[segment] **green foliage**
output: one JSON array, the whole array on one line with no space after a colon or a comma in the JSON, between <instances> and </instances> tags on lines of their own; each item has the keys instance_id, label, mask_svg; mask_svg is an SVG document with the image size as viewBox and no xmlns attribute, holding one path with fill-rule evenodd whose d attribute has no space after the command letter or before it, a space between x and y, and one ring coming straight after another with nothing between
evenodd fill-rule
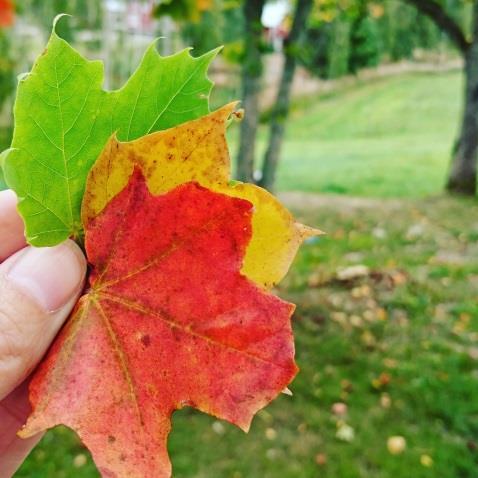
<instances>
[{"instance_id":1,"label":"green foliage","mask_svg":"<svg viewBox=\"0 0 478 478\"><path fill-rule=\"evenodd\" d=\"M381 20L382 32L384 39L384 49L388 56L393 62L404 58L411 58L415 44L412 24L420 14L413 7L398 1L390 1L385 4L386 13Z\"/></svg>"},{"instance_id":2,"label":"green foliage","mask_svg":"<svg viewBox=\"0 0 478 478\"><path fill-rule=\"evenodd\" d=\"M222 56L225 60L232 64L240 64L242 58L244 53L244 45L242 40L238 40L236 41L230 42L224 45L224 50L223 48Z\"/></svg>"},{"instance_id":3,"label":"green foliage","mask_svg":"<svg viewBox=\"0 0 478 478\"><path fill-rule=\"evenodd\" d=\"M212 0L212 4L210 8L202 12L196 21L185 22L181 23L181 31L185 44L191 45L198 54L202 54L220 45L225 45L226 49L229 44L240 45L240 54L242 53L243 17L242 9L239 4L234 4L230 5L221 0ZM231 54L225 57L234 61L233 48Z\"/></svg>"},{"instance_id":4,"label":"green foliage","mask_svg":"<svg viewBox=\"0 0 478 478\"><path fill-rule=\"evenodd\" d=\"M196 0L162 0L154 9L154 15L158 17L169 16L178 21L197 21L200 15L200 11L198 9Z\"/></svg>"},{"instance_id":5,"label":"green foliage","mask_svg":"<svg viewBox=\"0 0 478 478\"><path fill-rule=\"evenodd\" d=\"M322 78L336 78L351 73L355 73L362 68L377 66L381 61L394 61L413 58L418 49L431 51L441 49L448 40L430 19L417 11L414 7L400 0L385 0L374 2L363 0L340 4L333 0L328 0L315 7L306 35L306 42L298 60L313 73ZM469 28L469 8L466 3L459 0L450 0L447 5L447 9L466 30Z\"/></svg>"},{"instance_id":6,"label":"green foliage","mask_svg":"<svg viewBox=\"0 0 478 478\"><path fill-rule=\"evenodd\" d=\"M369 16L366 11L361 15L352 23L350 35L350 43L349 72L354 73L363 68L377 66L380 60L380 40L376 23Z\"/></svg>"},{"instance_id":7,"label":"green foliage","mask_svg":"<svg viewBox=\"0 0 478 478\"><path fill-rule=\"evenodd\" d=\"M74 40L75 32L80 29L100 29L102 25L102 14L103 10L101 1L97 0L86 0L82 1L74 0L52 0L48 1L40 0L22 0L22 2L18 2L21 13L27 15L42 26L45 31L49 31L51 27L51 19L58 15L64 13L72 16L68 22L61 22L57 25L56 30L57 34L62 38L70 42Z\"/></svg>"},{"instance_id":8,"label":"green foliage","mask_svg":"<svg viewBox=\"0 0 478 478\"><path fill-rule=\"evenodd\" d=\"M210 50L218 45L222 44L222 25L224 18L222 14L216 10L204 12L204 13L198 22L188 22L183 25L181 31L185 43L192 46L197 53L200 54Z\"/></svg>"},{"instance_id":9,"label":"green foliage","mask_svg":"<svg viewBox=\"0 0 478 478\"><path fill-rule=\"evenodd\" d=\"M80 209L87 173L111 134L116 132L120 140L131 140L151 132L168 128L203 115L209 111L208 99L212 84L206 77L207 68L217 52L211 52L198 58L192 58L186 50L169 57L160 57L153 44L147 51L138 69L122 89L112 92L102 90L103 66L101 62L89 62L54 32L43 55L38 59L31 72L20 81L15 108L15 127L12 146L4 160L4 171L6 182L19 196L19 209L25 221L27 238L33 244L39 246L56 244L67 238L81 233Z\"/></svg>"},{"instance_id":10,"label":"green foliage","mask_svg":"<svg viewBox=\"0 0 478 478\"><path fill-rule=\"evenodd\" d=\"M305 36L304 45L298 57L299 61L317 76L325 79L336 78L346 75L349 71L350 39L349 41L350 24L348 20L343 16L331 22L308 28Z\"/></svg>"},{"instance_id":11,"label":"green foliage","mask_svg":"<svg viewBox=\"0 0 478 478\"><path fill-rule=\"evenodd\" d=\"M343 21L338 21L331 24L332 36L328 46L328 57L326 78L338 78L348 73L348 63L350 55L350 43L349 39L350 31L350 26L349 22Z\"/></svg>"},{"instance_id":12,"label":"green foliage","mask_svg":"<svg viewBox=\"0 0 478 478\"><path fill-rule=\"evenodd\" d=\"M422 48L431 50L439 47L442 38L442 34L433 22L429 19L423 15L418 15L415 22L413 23L412 28L415 35L416 41L418 46Z\"/></svg>"},{"instance_id":13,"label":"green foliage","mask_svg":"<svg viewBox=\"0 0 478 478\"><path fill-rule=\"evenodd\" d=\"M364 2L352 3L346 10L332 10L329 4L328 16L324 19L320 16L313 16L305 35L304 46L299 56L299 61L316 75L322 78L336 78L351 73L356 73L359 69L378 65L381 58L381 48L382 42L377 22L369 13Z\"/></svg>"}]
</instances>

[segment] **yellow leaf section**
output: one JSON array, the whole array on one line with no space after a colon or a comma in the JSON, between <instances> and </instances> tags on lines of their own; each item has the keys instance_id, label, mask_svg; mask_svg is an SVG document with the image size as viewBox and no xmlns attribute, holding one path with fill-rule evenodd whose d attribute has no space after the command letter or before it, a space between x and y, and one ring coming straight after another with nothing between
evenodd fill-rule
<instances>
[{"instance_id":1,"label":"yellow leaf section","mask_svg":"<svg viewBox=\"0 0 478 478\"><path fill-rule=\"evenodd\" d=\"M185 182L195 181L211 190L250 201L254 205L253 226L253 235L245 256L242 272L257 284L269 288L280 281L287 272L300 244L303 240L321 232L295 222L291 214L275 197L265 190L254 185L230 181L230 159L225 135L227 124L238 103L231 103L216 111L197 120L191 121L167 130L151 134L130 142L119 142L115 136L111 137L89 174L82 209L82 217L84 225L99 214L113 197L117 195L127 184L136 164L141 168L152 193L156 195L164 193Z\"/></svg>"},{"instance_id":2,"label":"yellow leaf section","mask_svg":"<svg viewBox=\"0 0 478 478\"><path fill-rule=\"evenodd\" d=\"M286 274L301 244L306 238L321 234L319 230L313 229L296 222L290 212L271 194L266 190L252 184L242 183L237 183L226 188L216 190L228 195L248 200L254 205L254 211L252 223L253 236L248 247L241 272L249 278L268 289L278 283Z\"/></svg>"}]
</instances>

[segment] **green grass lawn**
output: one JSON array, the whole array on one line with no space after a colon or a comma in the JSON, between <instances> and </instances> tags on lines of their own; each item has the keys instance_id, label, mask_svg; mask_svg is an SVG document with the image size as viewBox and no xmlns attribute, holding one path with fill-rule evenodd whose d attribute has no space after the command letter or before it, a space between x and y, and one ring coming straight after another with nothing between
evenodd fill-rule
<instances>
[{"instance_id":1,"label":"green grass lawn","mask_svg":"<svg viewBox=\"0 0 478 478\"><path fill-rule=\"evenodd\" d=\"M459 124L461 93L461 75L457 72L428 74L417 73L376 80L323 96L298 102L294 106L278 174L278 189L336 193L366 196L397 197L421 197L441 191L445 182L451 150ZM259 147L261 153L264 149L266 132L262 130Z\"/></svg>"}]
</instances>

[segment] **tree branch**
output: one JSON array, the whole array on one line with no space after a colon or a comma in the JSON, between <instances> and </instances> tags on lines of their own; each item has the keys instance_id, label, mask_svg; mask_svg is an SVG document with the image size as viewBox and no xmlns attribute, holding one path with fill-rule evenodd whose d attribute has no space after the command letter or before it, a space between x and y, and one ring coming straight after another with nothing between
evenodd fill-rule
<instances>
[{"instance_id":1,"label":"tree branch","mask_svg":"<svg viewBox=\"0 0 478 478\"><path fill-rule=\"evenodd\" d=\"M420 12L429 17L453 42L463 54L466 53L471 43L467 40L463 31L459 24L445 11L444 7L434 0L403 0L416 8L420 11Z\"/></svg>"}]
</instances>

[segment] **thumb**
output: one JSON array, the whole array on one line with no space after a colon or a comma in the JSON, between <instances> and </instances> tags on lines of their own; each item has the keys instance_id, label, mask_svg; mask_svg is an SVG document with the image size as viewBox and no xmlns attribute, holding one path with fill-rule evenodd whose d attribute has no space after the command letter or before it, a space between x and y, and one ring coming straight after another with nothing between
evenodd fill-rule
<instances>
[{"instance_id":1,"label":"thumb","mask_svg":"<svg viewBox=\"0 0 478 478\"><path fill-rule=\"evenodd\" d=\"M0 401L24 380L35 367L44 354L73 307L82 289L86 268L86 261L81 251L73 241L67 241L59 246L47 248L28 247L16 253L0 265Z\"/></svg>"}]
</instances>

